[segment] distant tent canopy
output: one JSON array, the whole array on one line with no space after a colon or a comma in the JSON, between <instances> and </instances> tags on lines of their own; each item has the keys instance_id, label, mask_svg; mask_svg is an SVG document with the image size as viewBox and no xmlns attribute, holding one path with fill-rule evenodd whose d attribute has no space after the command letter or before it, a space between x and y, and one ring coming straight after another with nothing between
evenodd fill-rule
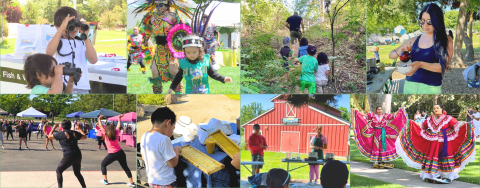
<instances>
[{"instance_id":1,"label":"distant tent canopy","mask_svg":"<svg viewBox=\"0 0 480 188\"><path fill-rule=\"evenodd\" d=\"M17 114L17 116L22 117L47 117L47 115L37 110L32 107L28 108L28 109Z\"/></svg>"}]
</instances>

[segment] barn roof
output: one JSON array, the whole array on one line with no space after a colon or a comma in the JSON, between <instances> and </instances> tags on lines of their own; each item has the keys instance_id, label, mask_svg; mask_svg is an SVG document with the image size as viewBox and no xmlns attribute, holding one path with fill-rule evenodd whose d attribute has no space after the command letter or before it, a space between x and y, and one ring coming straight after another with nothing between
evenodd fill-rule
<instances>
[{"instance_id":1,"label":"barn roof","mask_svg":"<svg viewBox=\"0 0 480 188\"><path fill-rule=\"evenodd\" d=\"M330 105L327 105L327 106L337 110L341 112L346 112L342 110L337 108ZM281 94L280 94L276 96L269 100L273 102L273 100L277 99L280 95L281 97Z\"/></svg>"},{"instance_id":2,"label":"barn roof","mask_svg":"<svg viewBox=\"0 0 480 188\"><path fill-rule=\"evenodd\" d=\"M308 105L309 109L311 109L326 116L336 120L340 122L347 124L345 125L350 125L350 122L342 118L329 113L319 109L310 105ZM270 112L274 110L274 107L271 108L258 116L243 124L242 123L242 127L261 117ZM272 100L275 98L271 99Z\"/></svg>"}]
</instances>

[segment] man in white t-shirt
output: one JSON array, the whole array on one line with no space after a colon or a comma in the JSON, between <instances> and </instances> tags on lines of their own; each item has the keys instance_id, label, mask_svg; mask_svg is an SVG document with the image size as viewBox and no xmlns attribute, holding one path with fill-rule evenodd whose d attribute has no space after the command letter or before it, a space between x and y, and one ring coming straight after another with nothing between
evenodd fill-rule
<instances>
[{"instance_id":1,"label":"man in white t-shirt","mask_svg":"<svg viewBox=\"0 0 480 188\"><path fill-rule=\"evenodd\" d=\"M88 94L91 89L90 86L88 75L87 61L92 64L94 64L98 61L97 54L89 38L84 41L74 38L77 34L79 32L88 36L88 30L84 31L79 27L75 27L74 31L68 31L67 26L69 21L80 17L74 8L64 6L57 9L54 15L54 24L58 31L47 45L46 54L53 56L57 60L58 64L64 64L65 62L74 63L76 67L82 69L82 75L79 81L73 88L73 94ZM67 84L65 81L69 79L64 79L64 83ZM74 51L75 56L72 55ZM84 24L87 23L83 21Z\"/></svg>"},{"instance_id":2,"label":"man in white t-shirt","mask_svg":"<svg viewBox=\"0 0 480 188\"><path fill-rule=\"evenodd\" d=\"M176 114L167 107L162 107L154 111L151 116L152 129L142 136L140 144L142 158L145 162L146 169L148 180L150 187L175 188L176 186L176 176L174 170L178 163L179 159L179 155L182 151L182 148L177 146L173 147L170 138L173 134L175 128Z\"/></svg>"}]
</instances>

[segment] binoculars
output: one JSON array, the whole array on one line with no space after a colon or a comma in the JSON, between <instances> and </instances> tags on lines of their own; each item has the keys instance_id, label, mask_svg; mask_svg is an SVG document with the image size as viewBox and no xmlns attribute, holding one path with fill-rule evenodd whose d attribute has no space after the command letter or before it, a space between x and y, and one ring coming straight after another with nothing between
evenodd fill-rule
<instances>
[{"instance_id":1,"label":"binoculars","mask_svg":"<svg viewBox=\"0 0 480 188\"><path fill-rule=\"evenodd\" d=\"M76 27L80 27L82 31L88 31L90 28L90 26L81 22L78 18L74 18L74 19L69 21L67 27L67 29L69 32L74 31ZM81 35L81 39L86 41L87 37L86 35L82 33Z\"/></svg>"},{"instance_id":2,"label":"binoculars","mask_svg":"<svg viewBox=\"0 0 480 188\"><path fill-rule=\"evenodd\" d=\"M62 63L66 66L63 68L63 75L74 76L74 82L76 86L78 81L79 81L82 72L80 68L76 68L75 64L69 63L69 62Z\"/></svg>"}]
</instances>

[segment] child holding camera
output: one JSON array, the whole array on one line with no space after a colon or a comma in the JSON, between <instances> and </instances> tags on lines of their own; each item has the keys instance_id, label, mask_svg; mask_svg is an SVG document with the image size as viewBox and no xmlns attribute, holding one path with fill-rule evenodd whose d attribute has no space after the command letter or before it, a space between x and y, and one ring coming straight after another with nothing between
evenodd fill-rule
<instances>
[{"instance_id":1,"label":"child holding camera","mask_svg":"<svg viewBox=\"0 0 480 188\"><path fill-rule=\"evenodd\" d=\"M84 23L79 21L79 16L76 10L70 7L65 6L58 9L57 10L54 15L54 24L57 29L57 32L47 46L46 53L51 56L54 56L57 62L63 63L68 62L73 64L77 67L80 68L82 73L87 76L80 77L78 81L73 88L72 93L77 94L88 94L90 89L87 65L87 59L92 65L98 61L97 54L91 42L88 38L89 27ZM79 31L82 33L82 37L75 37ZM62 75L64 73L62 72L58 74Z\"/></svg>"},{"instance_id":2,"label":"child holding camera","mask_svg":"<svg viewBox=\"0 0 480 188\"><path fill-rule=\"evenodd\" d=\"M63 69L66 65L57 65L57 61L53 57L46 54L39 54L34 54L27 57L24 64L24 71L25 77L27 81L27 88L32 89L31 94L62 94L63 88ZM74 84L74 80L73 76L69 76L68 82L65 89L64 93L71 94L73 89Z\"/></svg>"}]
</instances>

